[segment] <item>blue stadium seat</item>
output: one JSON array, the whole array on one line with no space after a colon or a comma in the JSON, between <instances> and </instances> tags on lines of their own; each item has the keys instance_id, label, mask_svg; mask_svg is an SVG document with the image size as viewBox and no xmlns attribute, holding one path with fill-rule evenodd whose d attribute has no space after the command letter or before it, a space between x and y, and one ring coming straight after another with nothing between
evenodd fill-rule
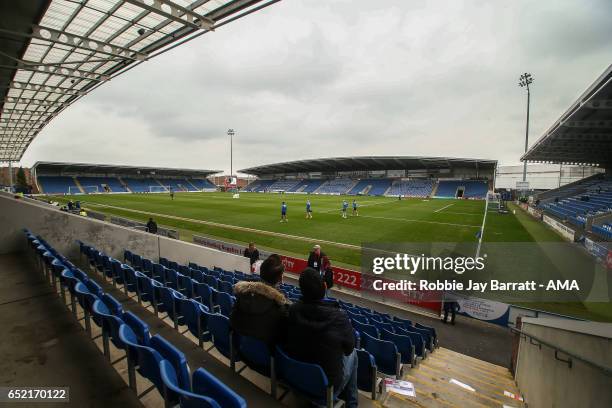
<instances>
[{"instance_id":1,"label":"blue stadium seat","mask_svg":"<svg viewBox=\"0 0 612 408\"><path fill-rule=\"evenodd\" d=\"M204 305L210 310L212 311L214 310L214 306L211 288L205 283L194 283L194 298Z\"/></svg>"},{"instance_id":2,"label":"blue stadium seat","mask_svg":"<svg viewBox=\"0 0 612 408\"><path fill-rule=\"evenodd\" d=\"M271 379L271 395L276 399L276 375L274 367L274 357L268 345L258 339L248 336L235 336L234 340L236 341L233 348L238 359L243 362L245 366Z\"/></svg>"},{"instance_id":3,"label":"blue stadium seat","mask_svg":"<svg viewBox=\"0 0 612 408\"><path fill-rule=\"evenodd\" d=\"M297 394L318 406L324 406L330 408L335 407L339 400L334 399L334 390L322 368L318 365L299 361L291 358L278 347L276 347L275 354L275 358L278 380L288 387Z\"/></svg>"},{"instance_id":4,"label":"blue stadium seat","mask_svg":"<svg viewBox=\"0 0 612 408\"><path fill-rule=\"evenodd\" d=\"M165 402L165 406L173 406L174 402L177 397L181 408L223 408L216 401L209 397L191 392L180 388L175 370L171 363L167 360L162 360L160 363L160 374L164 386L162 394Z\"/></svg>"},{"instance_id":5,"label":"blue stadium seat","mask_svg":"<svg viewBox=\"0 0 612 408\"><path fill-rule=\"evenodd\" d=\"M158 352L162 357L170 362L175 370L179 381L179 386L183 389L191 390L190 372L185 355L160 335L157 334L151 337L150 344L149 346Z\"/></svg>"},{"instance_id":6,"label":"blue stadium seat","mask_svg":"<svg viewBox=\"0 0 612 408\"><path fill-rule=\"evenodd\" d=\"M128 358L128 372L129 384L132 389L137 392L135 377L135 369L144 377L150 380L161 393L164 391L160 373L159 364L164 358L157 351L149 347L139 344L134 332L125 324L120 326L119 331L119 337L121 342L125 344Z\"/></svg>"},{"instance_id":7,"label":"blue stadium seat","mask_svg":"<svg viewBox=\"0 0 612 408\"><path fill-rule=\"evenodd\" d=\"M401 378L401 356L396 346L393 342L374 338L366 333L361 333L361 344L362 348L369 352L375 359L378 370L383 373L388 375L392 375L399 379Z\"/></svg>"},{"instance_id":8,"label":"blue stadium seat","mask_svg":"<svg viewBox=\"0 0 612 408\"><path fill-rule=\"evenodd\" d=\"M377 366L374 358L367 350L358 349L356 350L358 361L358 368L357 381L358 389L370 393L372 401L377 399L377 394L382 392L382 387L380 386L382 379L379 380L377 376Z\"/></svg>"},{"instance_id":9,"label":"blue stadium seat","mask_svg":"<svg viewBox=\"0 0 612 408\"><path fill-rule=\"evenodd\" d=\"M179 328L177 327L185 324L183 317L180 313L180 307L179 305L180 299L184 299L185 297L177 291L169 287L160 287L159 289L161 297L160 298L162 304L163 304L168 317L173 321L175 330Z\"/></svg>"},{"instance_id":10,"label":"blue stadium seat","mask_svg":"<svg viewBox=\"0 0 612 408\"><path fill-rule=\"evenodd\" d=\"M227 317L230 317L234 302L236 298L225 292L218 292L216 302L219 306L221 314Z\"/></svg>"},{"instance_id":11,"label":"blue stadium seat","mask_svg":"<svg viewBox=\"0 0 612 408\"><path fill-rule=\"evenodd\" d=\"M207 342L212 340L212 337L207 327L206 313L210 312L206 306L193 299L181 299L181 311L188 329L198 340L198 346L202 348L203 342Z\"/></svg>"},{"instance_id":12,"label":"blue stadium seat","mask_svg":"<svg viewBox=\"0 0 612 408\"><path fill-rule=\"evenodd\" d=\"M360 334L365 333L375 338L379 338L380 336L378 328L373 325L369 324L364 324L357 321L352 321L352 324L354 328L360 332Z\"/></svg>"},{"instance_id":13,"label":"blue stadium seat","mask_svg":"<svg viewBox=\"0 0 612 408\"><path fill-rule=\"evenodd\" d=\"M208 328L212 337L214 347L224 356L230 360L230 366L234 371L235 367L235 362L238 361L233 350L233 344L236 344L237 339L232 340L236 335L232 333L229 318L220 314L203 312L206 318Z\"/></svg>"},{"instance_id":14,"label":"blue stadium seat","mask_svg":"<svg viewBox=\"0 0 612 408\"><path fill-rule=\"evenodd\" d=\"M217 402L223 408L246 408L247 405L245 400L203 368L199 368L193 373L192 384L192 389L194 393L208 396Z\"/></svg>"},{"instance_id":15,"label":"blue stadium seat","mask_svg":"<svg viewBox=\"0 0 612 408\"><path fill-rule=\"evenodd\" d=\"M418 333L410 331L406 329L396 327L396 333L402 335L410 337L412 343L415 347L415 353L423 359L427 357L426 341L422 335Z\"/></svg>"},{"instance_id":16,"label":"blue stadium seat","mask_svg":"<svg viewBox=\"0 0 612 408\"><path fill-rule=\"evenodd\" d=\"M412 342L410 337L405 335L398 334L382 329L381 332L381 339L383 340L392 341L396 346L401 356L401 360L402 364L409 364L413 367L416 366L417 358L416 359L415 347Z\"/></svg>"}]
</instances>

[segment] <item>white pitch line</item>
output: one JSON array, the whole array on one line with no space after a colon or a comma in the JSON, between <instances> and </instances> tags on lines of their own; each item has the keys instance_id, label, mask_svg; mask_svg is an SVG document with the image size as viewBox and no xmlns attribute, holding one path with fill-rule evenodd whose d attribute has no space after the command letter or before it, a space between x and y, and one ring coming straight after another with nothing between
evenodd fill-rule
<instances>
[{"instance_id":1,"label":"white pitch line","mask_svg":"<svg viewBox=\"0 0 612 408\"><path fill-rule=\"evenodd\" d=\"M435 210L434 213L436 213L445 209L455 204L453 203L452 203L448 205L439 209Z\"/></svg>"},{"instance_id":2,"label":"white pitch line","mask_svg":"<svg viewBox=\"0 0 612 408\"><path fill-rule=\"evenodd\" d=\"M455 226L474 228L480 228L480 225L459 224L455 223L441 222L436 221L418 220L412 219L396 218L390 217L372 216L360 215L359 218L366 218L383 219L397 221L424 223Z\"/></svg>"},{"instance_id":3,"label":"white pitch line","mask_svg":"<svg viewBox=\"0 0 612 408\"><path fill-rule=\"evenodd\" d=\"M139 210L91 202L87 202L86 205L91 206L97 206L115 209L158 217L172 219L217 227L244 231L267 235L282 237L297 240L326 244L353 249L362 250L361 246L337 242L315 238L306 237L282 233L232 225L219 223L176 216L165 214Z\"/></svg>"}]
</instances>

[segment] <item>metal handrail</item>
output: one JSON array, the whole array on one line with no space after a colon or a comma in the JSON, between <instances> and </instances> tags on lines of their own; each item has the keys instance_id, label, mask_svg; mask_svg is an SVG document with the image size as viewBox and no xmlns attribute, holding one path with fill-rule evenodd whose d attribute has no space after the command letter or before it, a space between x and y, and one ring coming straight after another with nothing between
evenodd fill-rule
<instances>
[{"instance_id":1,"label":"metal handrail","mask_svg":"<svg viewBox=\"0 0 612 408\"><path fill-rule=\"evenodd\" d=\"M604 372L605 375L612 376L612 368L610 367L604 366L590 360L567 351L557 346L540 339L535 336L518 329L510 328L511 331L518 334L525 339L530 338L530 344L537 346L541 349L541 346L545 346L551 348L555 353L555 359L568 364L568 368L572 368L572 360L574 359L582 362ZM569 357L567 360L562 359L558 356L559 352ZM538 344L533 343L534 340Z\"/></svg>"}]
</instances>

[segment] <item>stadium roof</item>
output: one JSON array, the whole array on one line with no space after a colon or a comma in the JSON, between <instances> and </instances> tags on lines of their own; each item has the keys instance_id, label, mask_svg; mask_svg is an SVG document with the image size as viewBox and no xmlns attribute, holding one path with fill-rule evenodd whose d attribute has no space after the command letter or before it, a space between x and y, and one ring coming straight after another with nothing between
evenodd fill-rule
<instances>
[{"instance_id":1,"label":"stadium roof","mask_svg":"<svg viewBox=\"0 0 612 408\"><path fill-rule=\"evenodd\" d=\"M65 108L105 82L166 51L281 0L19 0L0 2L0 161L19 161L32 141L44 127Z\"/></svg>"},{"instance_id":2,"label":"stadium roof","mask_svg":"<svg viewBox=\"0 0 612 408\"><path fill-rule=\"evenodd\" d=\"M154 174L156 175L169 176L207 177L222 171L219 170L184 169L157 167L129 166L97 164L77 163L47 162L36 162L32 169L38 174L40 173L61 174L114 174L137 175L149 175Z\"/></svg>"},{"instance_id":3,"label":"stadium roof","mask_svg":"<svg viewBox=\"0 0 612 408\"><path fill-rule=\"evenodd\" d=\"M537 162L598 165L604 167L612 167L612 64L606 70L529 150L522 156L521 160L531 162Z\"/></svg>"},{"instance_id":4,"label":"stadium roof","mask_svg":"<svg viewBox=\"0 0 612 408\"><path fill-rule=\"evenodd\" d=\"M490 160L432 157L386 156L364 156L357 157L324 158L294 161L265 165L239 170L241 173L257 175L311 172L342 171L406 170L433 169L440 169L460 167L475 168L485 170L494 170L498 161Z\"/></svg>"}]
</instances>

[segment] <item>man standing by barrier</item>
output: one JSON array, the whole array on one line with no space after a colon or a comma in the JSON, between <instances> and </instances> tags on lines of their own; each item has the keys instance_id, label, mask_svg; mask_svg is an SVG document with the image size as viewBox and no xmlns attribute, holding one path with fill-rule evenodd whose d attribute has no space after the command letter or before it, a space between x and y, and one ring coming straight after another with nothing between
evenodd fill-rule
<instances>
[{"instance_id":1,"label":"man standing by barrier","mask_svg":"<svg viewBox=\"0 0 612 408\"><path fill-rule=\"evenodd\" d=\"M158 227L155 221L151 218L149 218L149 220L146 225L146 231L153 234L157 234L158 230Z\"/></svg>"}]
</instances>

